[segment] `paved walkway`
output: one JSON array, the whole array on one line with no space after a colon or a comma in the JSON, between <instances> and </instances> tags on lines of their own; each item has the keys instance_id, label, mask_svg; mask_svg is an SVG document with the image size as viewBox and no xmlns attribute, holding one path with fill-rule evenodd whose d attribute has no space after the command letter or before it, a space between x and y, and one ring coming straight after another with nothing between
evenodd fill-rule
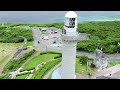
<instances>
[{"instance_id":1,"label":"paved walkway","mask_svg":"<svg viewBox=\"0 0 120 90\"><path fill-rule=\"evenodd\" d=\"M120 65L116 65L114 66L113 66L109 68L99 71L94 72L92 75L91 79L94 79L98 76L110 76L113 74L120 71ZM111 74L111 75L110 75L110 74Z\"/></svg>"}]
</instances>

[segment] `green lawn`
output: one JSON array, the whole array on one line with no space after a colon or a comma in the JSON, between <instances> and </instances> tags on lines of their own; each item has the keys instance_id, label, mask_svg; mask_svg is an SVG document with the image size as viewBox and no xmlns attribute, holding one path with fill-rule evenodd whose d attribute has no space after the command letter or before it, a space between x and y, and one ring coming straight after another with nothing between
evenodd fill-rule
<instances>
[{"instance_id":1,"label":"green lawn","mask_svg":"<svg viewBox=\"0 0 120 90\"><path fill-rule=\"evenodd\" d=\"M39 64L43 62L45 62L51 59L55 59L53 58L60 55L58 54L54 54L46 53L48 54L39 55L28 62L22 70L22 71L27 70L29 70L33 69Z\"/></svg>"},{"instance_id":2,"label":"green lawn","mask_svg":"<svg viewBox=\"0 0 120 90\"><path fill-rule=\"evenodd\" d=\"M27 42L24 46L34 46L32 41L30 42L31 41Z\"/></svg>"},{"instance_id":3,"label":"green lawn","mask_svg":"<svg viewBox=\"0 0 120 90\"><path fill-rule=\"evenodd\" d=\"M0 43L0 66L3 67L5 66L14 55L17 50L16 48L21 48L19 47L23 46L23 43ZM4 51L3 52L3 50L4 50Z\"/></svg>"},{"instance_id":4,"label":"green lawn","mask_svg":"<svg viewBox=\"0 0 120 90\"><path fill-rule=\"evenodd\" d=\"M79 59L77 57L76 62L76 73L85 74L91 73L93 71L89 66L88 68L88 72L86 72L86 66L84 65L80 65Z\"/></svg>"},{"instance_id":5,"label":"green lawn","mask_svg":"<svg viewBox=\"0 0 120 90\"><path fill-rule=\"evenodd\" d=\"M9 79L9 74L5 74L5 75L0 76L0 79Z\"/></svg>"},{"instance_id":6,"label":"green lawn","mask_svg":"<svg viewBox=\"0 0 120 90\"><path fill-rule=\"evenodd\" d=\"M118 65L116 64L120 64L120 62L118 61L110 61L109 64L113 66Z\"/></svg>"},{"instance_id":7,"label":"green lawn","mask_svg":"<svg viewBox=\"0 0 120 90\"><path fill-rule=\"evenodd\" d=\"M35 50L31 50L30 52L24 54L23 57L22 57L18 60L12 60L7 63L4 67L4 71L8 72L18 70L16 69L20 68L33 54L34 56Z\"/></svg>"},{"instance_id":8,"label":"green lawn","mask_svg":"<svg viewBox=\"0 0 120 90\"><path fill-rule=\"evenodd\" d=\"M45 74L49 72L48 71L61 61L61 58L56 58L58 59L48 62L38 70L33 74L32 79L42 79Z\"/></svg>"},{"instance_id":9,"label":"green lawn","mask_svg":"<svg viewBox=\"0 0 120 90\"><path fill-rule=\"evenodd\" d=\"M24 73L26 74L18 75L17 75L15 79L24 79L30 74L28 73Z\"/></svg>"}]
</instances>

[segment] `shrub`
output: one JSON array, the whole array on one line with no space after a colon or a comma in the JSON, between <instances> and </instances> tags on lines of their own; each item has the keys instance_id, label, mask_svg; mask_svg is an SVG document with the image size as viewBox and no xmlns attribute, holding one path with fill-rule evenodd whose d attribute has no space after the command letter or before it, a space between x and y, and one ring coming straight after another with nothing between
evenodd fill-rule
<instances>
[{"instance_id":1,"label":"shrub","mask_svg":"<svg viewBox=\"0 0 120 90\"><path fill-rule=\"evenodd\" d=\"M54 57L54 59L61 58L62 56L62 54L61 54L58 56Z\"/></svg>"},{"instance_id":2,"label":"shrub","mask_svg":"<svg viewBox=\"0 0 120 90\"><path fill-rule=\"evenodd\" d=\"M119 54L119 50L118 48L120 47L117 47L118 42L120 42L120 34L119 36L120 30L120 21L107 21L103 22L94 22L96 23L90 22L86 23L78 24L78 32L85 33L89 34L90 36L89 35L89 40L78 41L77 50L83 51L94 52L94 51L97 47L96 42L98 42L98 40L100 40L99 44L100 42L99 48L103 48L103 52L108 53L116 53L118 52Z\"/></svg>"},{"instance_id":3,"label":"shrub","mask_svg":"<svg viewBox=\"0 0 120 90\"><path fill-rule=\"evenodd\" d=\"M58 59L51 61L50 61L43 66L37 71L33 74L32 79L39 79L43 78L44 75L53 67L61 61L61 58L58 58Z\"/></svg>"},{"instance_id":4,"label":"shrub","mask_svg":"<svg viewBox=\"0 0 120 90\"><path fill-rule=\"evenodd\" d=\"M62 57L62 53L51 51L44 51L46 52L41 52L40 55L47 54L47 53L52 54L60 54Z\"/></svg>"},{"instance_id":5,"label":"shrub","mask_svg":"<svg viewBox=\"0 0 120 90\"><path fill-rule=\"evenodd\" d=\"M87 56L82 56L79 58L79 62L82 64L87 64L88 58Z\"/></svg>"},{"instance_id":6,"label":"shrub","mask_svg":"<svg viewBox=\"0 0 120 90\"><path fill-rule=\"evenodd\" d=\"M35 50L33 50L27 53L25 53L25 55L21 58L18 60L12 60L7 63L4 68L4 70L5 72L14 71L21 67L22 64L25 63L28 58L35 53Z\"/></svg>"},{"instance_id":7,"label":"shrub","mask_svg":"<svg viewBox=\"0 0 120 90\"><path fill-rule=\"evenodd\" d=\"M11 28L10 26L8 30L6 27L2 28L4 27L0 27L0 42L5 43L17 43L25 41L22 39L24 38L19 38L16 36L24 36L27 40L28 41L33 41L32 31L31 30L27 30L23 28L20 27L16 28Z\"/></svg>"},{"instance_id":8,"label":"shrub","mask_svg":"<svg viewBox=\"0 0 120 90\"><path fill-rule=\"evenodd\" d=\"M91 63L90 67L95 68L95 64Z\"/></svg>"},{"instance_id":9,"label":"shrub","mask_svg":"<svg viewBox=\"0 0 120 90\"><path fill-rule=\"evenodd\" d=\"M0 76L0 79L9 79L10 74L9 76L9 74L4 74L6 75Z\"/></svg>"}]
</instances>

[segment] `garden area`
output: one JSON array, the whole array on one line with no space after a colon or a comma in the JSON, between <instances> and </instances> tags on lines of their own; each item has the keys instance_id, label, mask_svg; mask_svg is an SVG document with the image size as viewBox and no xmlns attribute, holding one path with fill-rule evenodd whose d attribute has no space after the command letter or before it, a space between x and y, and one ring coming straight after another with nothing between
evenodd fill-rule
<instances>
[{"instance_id":1,"label":"garden area","mask_svg":"<svg viewBox=\"0 0 120 90\"><path fill-rule=\"evenodd\" d=\"M18 60L12 60L7 63L4 68L5 73L6 72L9 72L14 71L21 67L35 52L35 50L31 50L30 52L23 54L25 55Z\"/></svg>"},{"instance_id":2,"label":"garden area","mask_svg":"<svg viewBox=\"0 0 120 90\"><path fill-rule=\"evenodd\" d=\"M0 79L9 79L10 74L9 76L9 74L5 74L5 75L0 76Z\"/></svg>"},{"instance_id":3,"label":"garden area","mask_svg":"<svg viewBox=\"0 0 120 90\"><path fill-rule=\"evenodd\" d=\"M28 41L27 43L22 46L30 46L35 47L32 41Z\"/></svg>"},{"instance_id":4,"label":"garden area","mask_svg":"<svg viewBox=\"0 0 120 90\"><path fill-rule=\"evenodd\" d=\"M76 62L76 71L75 69L76 73L83 74L91 74L93 72L93 68L91 67L93 59L89 58L86 56L79 56L81 57L77 57Z\"/></svg>"},{"instance_id":5,"label":"garden area","mask_svg":"<svg viewBox=\"0 0 120 90\"><path fill-rule=\"evenodd\" d=\"M20 74L16 75L16 78L14 79L24 79L28 76L29 76L30 73L22 73L24 74Z\"/></svg>"},{"instance_id":6,"label":"garden area","mask_svg":"<svg viewBox=\"0 0 120 90\"><path fill-rule=\"evenodd\" d=\"M57 64L61 62L61 58L58 58L54 60L48 62L44 65L38 70L34 73L31 79L42 79L43 78L46 73L47 75L47 72Z\"/></svg>"},{"instance_id":7,"label":"garden area","mask_svg":"<svg viewBox=\"0 0 120 90\"><path fill-rule=\"evenodd\" d=\"M0 43L0 66L3 67L7 64L14 55L17 50L16 48L21 48L19 47L23 46L23 43Z\"/></svg>"},{"instance_id":8,"label":"garden area","mask_svg":"<svg viewBox=\"0 0 120 90\"><path fill-rule=\"evenodd\" d=\"M120 64L120 61L109 61L108 63L113 66Z\"/></svg>"},{"instance_id":9,"label":"garden area","mask_svg":"<svg viewBox=\"0 0 120 90\"><path fill-rule=\"evenodd\" d=\"M26 67L22 67L24 68L20 71L30 70L35 69L36 66L43 62L50 61L48 60L55 59L55 57L59 57L61 55L57 53L46 52L44 53L39 53L41 54L37 56L30 60L25 66Z\"/></svg>"}]
</instances>

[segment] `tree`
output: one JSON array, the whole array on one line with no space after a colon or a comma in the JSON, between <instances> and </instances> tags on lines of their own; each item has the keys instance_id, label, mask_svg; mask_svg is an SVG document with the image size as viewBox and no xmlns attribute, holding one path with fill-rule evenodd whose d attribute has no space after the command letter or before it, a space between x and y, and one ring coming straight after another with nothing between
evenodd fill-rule
<instances>
[{"instance_id":1,"label":"tree","mask_svg":"<svg viewBox=\"0 0 120 90\"><path fill-rule=\"evenodd\" d=\"M81 56L79 60L80 63L84 65L88 64L87 63L88 57L86 56Z\"/></svg>"}]
</instances>

